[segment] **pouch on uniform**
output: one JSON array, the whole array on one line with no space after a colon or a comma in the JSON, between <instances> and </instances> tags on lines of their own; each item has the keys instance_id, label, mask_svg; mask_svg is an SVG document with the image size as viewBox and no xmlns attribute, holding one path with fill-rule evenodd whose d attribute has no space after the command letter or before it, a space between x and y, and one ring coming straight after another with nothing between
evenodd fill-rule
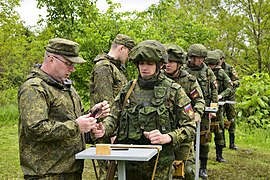
<instances>
[{"instance_id":1,"label":"pouch on uniform","mask_svg":"<svg viewBox=\"0 0 270 180\"><path fill-rule=\"evenodd\" d=\"M219 122L211 122L210 127L210 131L214 133L218 133L220 130Z\"/></svg>"},{"instance_id":2,"label":"pouch on uniform","mask_svg":"<svg viewBox=\"0 0 270 180\"><path fill-rule=\"evenodd\" d=\"M208 130L204 130L206 131L201 131L200 134L200 144L202 144L206 143L211 142L212 137L212 133Z\"/></svg>"},{"instance_id":3,"label":"pouch on uniform","mask_svg":"<svg viewBox=\"0 0 270 180\"><path fill-rule=\"evenodd\" d=\"M185 175L184 170L184 162L180 160L174 160L173 165L173 166L175 170L173 175L173 179L174 178L184 177L184 173Z\"/></svg>"},{"instance_id":4,"label":"pouch on uniform","mask_svg":"<svg viewBox=\"0 0 270 180\"><path fill-rule=\"evenodd\" d=\"M225 129L229 129L231 124L231 122L229 121L224 121L224 127Z\"/></svg>"}]
</instances>

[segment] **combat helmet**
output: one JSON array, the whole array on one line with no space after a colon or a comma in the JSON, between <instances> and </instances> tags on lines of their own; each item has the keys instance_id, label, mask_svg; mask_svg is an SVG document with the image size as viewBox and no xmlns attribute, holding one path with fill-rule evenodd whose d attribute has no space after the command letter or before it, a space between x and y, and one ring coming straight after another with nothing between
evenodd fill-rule
<instances>
[{"instance_id":1,"label":"combat helmet","mask_svg":"<svg viewBox=\"0 0 270 180\"><path fill-rule=\"evenodd\" d=\"M165 47L168 54L168 59L172 61L180 62L181 64L185 64L186 62L186 53L181 47L174 44L164 44Z\"/></svg>"},{"instance_id":2,"label":"combat helmet","mask_svg":"<svg viewBox=\"0 0 270 180\"><path fill-rule=\"evenodd\" d=\"M194 57L192 56L199 57L207 57L207 51L206 47L201 44L194 44L190 46L188 50L187 55L189 57Z\"/></svg>"},{"instance_id":3,"label":"combat helmet","mask_svg":"<svg viewBox=\"0 0 270 180\"><path fill-rule=\"evenodd\" d=\"M160 62L167 63L168 61L168 55L166 50L163 44L158 41L154 40L146 40L139 43L130 51L129 56L129 60L134 61L132 62L147 61Z\"/></svg>"},{"instance_id":4,"label":"combat helmet","mask_svg":"<svg viewBox=\"0 0 270 180\"><path fill-rule=\"evenodd\" d=\"M213 50L218 53L220 57L221 58L225 58L225 54L222 50L218 49Z\"/></svg>"},{"instance_id":5,"label":"combat helmet","mask_svg":"<svg viewBox=\"0 0 270 180\"><path fill-rule=\"evenodd\" d=\"M206 64L211 65L218 65L220 62L220 55L215 51L208 51L206 60L205 61Z\"/></svg>"}]
</instances>

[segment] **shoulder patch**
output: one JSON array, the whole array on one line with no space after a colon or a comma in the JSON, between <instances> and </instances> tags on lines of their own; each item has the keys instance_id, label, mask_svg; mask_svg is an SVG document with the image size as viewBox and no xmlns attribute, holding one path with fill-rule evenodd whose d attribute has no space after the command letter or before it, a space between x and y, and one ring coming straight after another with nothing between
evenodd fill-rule
<instances>
[{"instance_id":1,"label":"shoulder patch","mask_svg":"<svg viewBox=\"0 0 270 180\"><path fill-rule=\"evenodd\" d=\"M30 84L35 86L39 86L43 80L40 78L36 77L32 79Z\"/></svg>"},{"instance_id":2,"label":"shoulder patch","mask_svg":"<svg viewBox=\"0 0 270 180\"><path fill-rule=\"evenodd\" d=\"M196 82L197 78L194 76L189 74L188 78L189 76L189 81Z\"/></svg>"},{"instance_id":3,"label":"shoulder patch","mask_svg":"<svg viewBox=\"0 0 270 180\"><path fill-rule=\"evenodd\" d=\"M109 60L104 59L99 61L96 63L96 66L109 65L111 64Z\"/></svg>"},{"instance_id":4,"label":"shoulder patch","mask_svg":"<svg viewBox=\"0 0 270 180\"><path fill-rule=\"evenodd\" d=\"M177 83L172 83L171 86L172 88L177 89L181 88L181 85Z\"/></svg>"}]
</instances>

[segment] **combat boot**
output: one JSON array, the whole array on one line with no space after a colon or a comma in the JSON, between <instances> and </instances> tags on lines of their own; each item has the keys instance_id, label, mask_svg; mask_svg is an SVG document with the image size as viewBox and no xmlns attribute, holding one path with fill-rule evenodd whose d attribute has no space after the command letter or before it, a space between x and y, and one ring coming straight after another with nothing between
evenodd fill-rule
<instances>
[{"instance_id":1,"label":"combat boot","mask_svg":"<svg viewBox=\"0 0 270 180\"><path fill-rule=\"evenodd\" d=\"M207 172L206 168L207 170L207 160L209 159L205 158L200 158L201 161L199 173L199 177L203 179L207 179L208 177Z\"/></svg>"},{"instance_id":2,"label":"combat boot","mask_svg":"<svg viewBox=\"0 0 270 180\"><path fill-rule=\"evenodd\" d=\"M238 148L234 143L235 137L234 133L229 133L229 136L230 144L229 148L234 150L238 150Z\"/></svg>"},{"instance_id":3,"label":"combat boot","mask_svg":"<svg viewBox=\"0 0 270 180\"><path fill-rule=\"evenodd\" d=\"M222 153L223 147L222 145L216 145L216 161L220 162L224 162L225 164L226 160L222 157Z\"/></svg>"}]
</instances>

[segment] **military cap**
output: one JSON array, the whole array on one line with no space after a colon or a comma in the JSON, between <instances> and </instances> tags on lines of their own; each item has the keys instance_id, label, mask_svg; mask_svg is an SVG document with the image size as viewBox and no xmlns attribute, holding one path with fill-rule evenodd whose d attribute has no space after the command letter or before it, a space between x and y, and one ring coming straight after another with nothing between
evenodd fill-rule
<instances>
[{"instance_id":1,"label":"military cap","mask_svg":"<svg viewBox=\"0 0 270 180\"><path fill-rule=\"evenodd\" d=\"M71 62L76 63L85 63L86 61L82 58L78 57L79 49L80 45L77 43L66 39L60 38L52 38L54 39L50 39L48 44L45 49L48 52L58 54L62 56Z\"/></svg>"},{"instance_id":2,"label":"military cap","mask_svg":"<svg viewBox=\"0 0 270 180\"><path fill-rule=\"evenodd\" d=\"M117 43L118 44L126 46L130 51L135 45L135 41L133 39L126 35L122 34L118 34L114 40L113 42Z\"/></svg>"}]
</instances>

